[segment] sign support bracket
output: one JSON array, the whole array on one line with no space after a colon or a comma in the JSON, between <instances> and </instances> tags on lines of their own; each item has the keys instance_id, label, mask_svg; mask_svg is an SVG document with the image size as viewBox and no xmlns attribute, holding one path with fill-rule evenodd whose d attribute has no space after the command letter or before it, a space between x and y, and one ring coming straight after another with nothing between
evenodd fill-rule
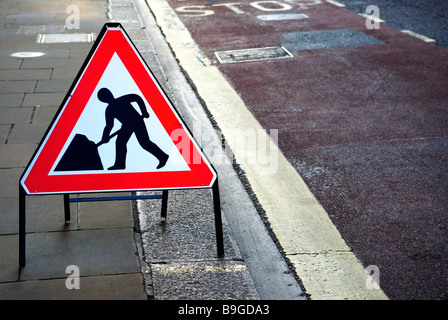
<instances>
[{"instance_id":1,"label":"sign support bracket","mask_svg":"<svg viewBox=\"0 0 448 320\"><path fill-rule=\"evenodd\" d=\"M161 216L162 218L166 219L167 215L168 195L168 190L162 190L162 195L142 195L124 196L96 197L70 198L70 193L63 194L65 223L69 223L71 218L70 207L70 202L83 202L106 201L128 200L147 199L162 199ZM26 196L27 194L23 187L19 183L19 266L24 267L26 263ZM217 257L224 257L224 250L222 224L221 207L218 180L217 177L212 187L216 236L217 252Z\"/></svg>"}]
</instances>

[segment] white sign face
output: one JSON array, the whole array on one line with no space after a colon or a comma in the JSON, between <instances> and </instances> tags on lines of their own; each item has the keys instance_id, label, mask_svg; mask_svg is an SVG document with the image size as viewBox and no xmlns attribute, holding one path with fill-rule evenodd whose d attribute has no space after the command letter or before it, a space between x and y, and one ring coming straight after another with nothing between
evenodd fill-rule
<instances>
[{"instance_id":1,"label":"white sign face","mask_svg":"<svg viewBox=\"0 0 448 320\"><path fill-rule=\"evenodd\" d=\"M103 88L109 89L115 99L131 94L141 97L148 113L148 119L142 116L142 111L136 101L129 102L139 114L148 134L150 140L169 156L165 165L157 169L160 161L153 154L144 149L137 138L137 133L133 132L126 144L125 168L116 168L113 172L144 172L167 171L190 171L189 167L170 137L151 108L151 101L147 101L117 54L115 53L111 59L86 106L59 155L49 174L53 175L70 174L70 168L63 170L57 169L57 166L77 134L82 134L89 140L96 144L102 141L103 132L106 126L106 109L109 105L98 98L98 91ZM98 152L103 168L102 170L75 170L72 174L88 174L103 173L115 164L117 153L117 148L123 148L123 145L118 146L115 141L123 134L119 132L115 137L97 147ZM130 133L135 129L129 124L124 124L114 117L113 127L110 131L110 135L125 127Z\"/></svg>"}]
</instances>

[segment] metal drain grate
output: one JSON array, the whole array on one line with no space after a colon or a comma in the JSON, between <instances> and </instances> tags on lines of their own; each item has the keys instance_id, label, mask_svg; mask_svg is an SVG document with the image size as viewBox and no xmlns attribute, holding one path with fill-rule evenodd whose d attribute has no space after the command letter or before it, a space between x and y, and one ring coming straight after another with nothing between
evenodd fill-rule
<instances>
[{"instance_id":1,"label":"metal drain grate","mask_svg":"<svg viewBox=\"0 0 448 320\"><path fill-rule=\"evenodd\" d=\"M266 47L262 48L254 48L237 50L221 51L215 52L215 54L220 63L224 64L228 63L232 63L254 61L283 58L289 58L294 56L290 52L283 47Z\"/></svg>"},{"instance_id":2,"label":"metal drain grate","mask_svg":"<svg viewBox=\"0 0 448 320\"><path fill-rule=\"evenodd\" d=\"M95 38L95 34L93 33L86 34L86 33L75 33L73 34L39 34L37 37L36 42L39 43L63 43L84 42L93 42Z\"/></svg>"},{"instance_id":3,"label":"metal drain grate","mask_svg":"<svg viewBox=\"0 0 448 320\"><path fill-rule=\"evenodd\" d=\"M262 15L258 15L257 18L263 21L274 21L289 20L293 20L306 19L309 17L305 14L301 13L288 13L286 14L274 14Z\"/></svg>"}]
</instances>

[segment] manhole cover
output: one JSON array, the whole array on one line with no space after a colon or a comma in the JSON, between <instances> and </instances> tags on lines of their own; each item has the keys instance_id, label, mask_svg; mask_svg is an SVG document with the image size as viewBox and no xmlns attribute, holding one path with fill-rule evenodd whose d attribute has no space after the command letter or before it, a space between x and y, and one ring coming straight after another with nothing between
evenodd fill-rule
<instances>
[{"instance_id":1,"label":"manhole cover","mask_svg":"<svg viewBox=\"0 0 448 320\"><path fill-rule=\"evenodd\" d=\"M92 33L87 34L85 33L75 33L73 34L39 34L36 40L37 43L62 43L83 42L93 42L96 36Z\"/></svg>"},{"instance_id":2,"label":"manhole cover","mask_svg":"<svg viewBox=\"0 0 448 320\"><path fill-rule=\"evenodd\" d=\"M289 58L293 56L289 51L282 47L266 47L264 48L255 48L236 50L223 51L215 52L217 58L221 64L232 63L254 61L271 59L284 58Z\"/></svg>"}]
</instances>

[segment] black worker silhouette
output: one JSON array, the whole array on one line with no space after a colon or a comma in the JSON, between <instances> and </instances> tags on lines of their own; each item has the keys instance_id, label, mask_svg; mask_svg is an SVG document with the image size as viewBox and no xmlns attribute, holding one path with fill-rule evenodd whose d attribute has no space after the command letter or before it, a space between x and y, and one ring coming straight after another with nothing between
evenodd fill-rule
<instances>
[{"instance_id":1,"label":"black worker silhouette","mask_svg":"<svg viewBox=\"0 0 448 320\"><path fill-rule=\"evenodd\" d=\"M132 134L135 134L137 140L142 148L156 157L159 161L157 169L162 168L167 162L169 156L164 152L154 143L150 139L143 119L149 117L146 107L142 98L136 94L129 94L115 98L108 88L103 88L98 91L97 97L101 101L108 104L105 111L106 125L103 132L102 138L98 145L109 142L111 137L110 133L114 125L114 119L116 119L122 124L121 128L117 131L116 148L116 156L114 165L108 168L108 170L126 169L127 144ZM136 102L141 110L141 116L132 105L131 102Z\"/></svg>"},{"instance_id":2,"label":"black worker silhouette","mask_svg":"<svg viewBox=\"0 0 448 320\"><path fill-rule=\"evenodd\" d=\"M142 148L156 157L160 161L156 169L159 169L166 165L169 156L165 153L154 143L150 139L143 119L149 117L146 107L141 97L135 94L130 94L115 98L108 88L103 88L99 90L97 95L99 100L107 104L105 115L106 121L106 125L103 131L101 142L95 144L84 135L78 133L74 137L55 169L55 171L99 170L103 170L102 162L97 148L101 145L109 142L111 138L117 135L115 164L107 169L109 170L126 169L127 143L134 132L137 140ZM114 125L114 119L116 119L122 124L121 128L111 135L109 135ZM141 110L141 116L132 105L131 102L136 102Z\"/></svg>"}]
</instances>

